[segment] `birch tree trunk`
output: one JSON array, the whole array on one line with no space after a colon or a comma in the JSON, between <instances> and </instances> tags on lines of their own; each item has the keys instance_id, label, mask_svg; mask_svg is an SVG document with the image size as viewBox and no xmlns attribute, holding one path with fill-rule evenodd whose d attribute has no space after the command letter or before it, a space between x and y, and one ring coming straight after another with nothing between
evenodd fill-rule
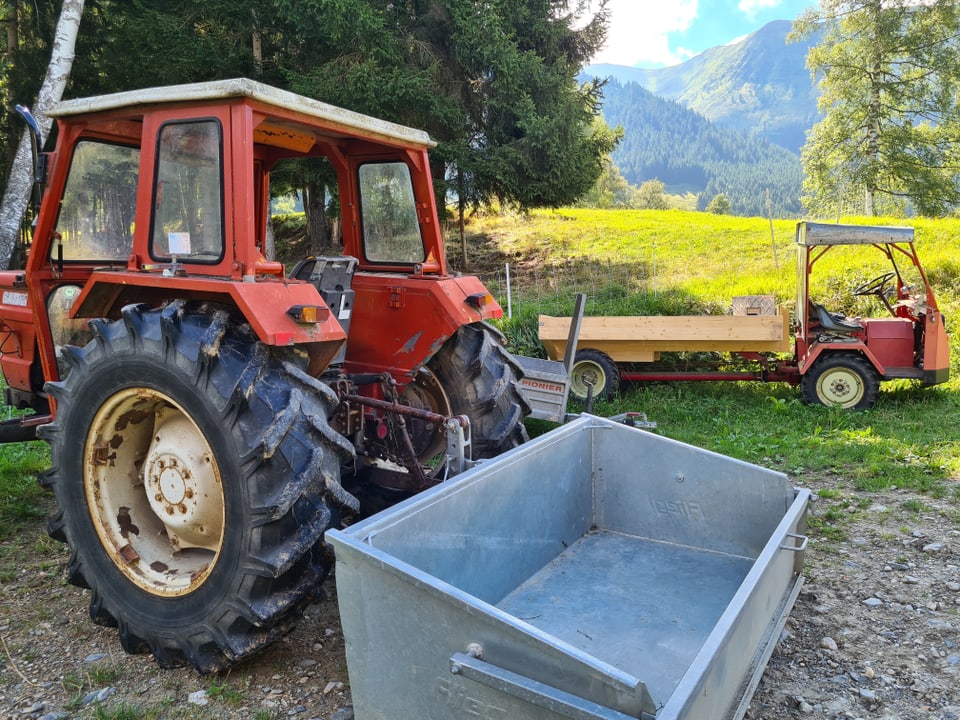
<instances>
[{"instance_id":1,"label":"birch tree trunk","mask_svg":"<svg viewBox=\"0 0 960 720\"><path fill-rule=\"evenodd\" d=\"M33 110L45 138L49 133L52 122L45 114L46 110L61 99L70 74L75 54L75 46L85 0L64 0L58 21L49 64ZM32 158L29 134L25 129L21 139L0 208L0 267L7 268L18 237L20 224L28 204L33 180Z\"/></svg>"}]
</instances>

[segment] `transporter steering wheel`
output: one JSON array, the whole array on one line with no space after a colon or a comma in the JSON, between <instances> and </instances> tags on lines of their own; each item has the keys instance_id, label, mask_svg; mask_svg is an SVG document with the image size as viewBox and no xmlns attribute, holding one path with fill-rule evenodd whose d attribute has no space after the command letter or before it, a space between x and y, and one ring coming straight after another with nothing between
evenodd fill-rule
<instances>
[{"instance_id":1,"label":"transporter steering wheel","mask_svg":"<svg viewBox=\"0 0 960 720\"><path fill-rule=\"evenodd\" d=\"M853 292L855 296L878 295L882 297L886 294L888 282L897 276L895 272L888 272L858 286Z\"/></svg>"}]
</instances>

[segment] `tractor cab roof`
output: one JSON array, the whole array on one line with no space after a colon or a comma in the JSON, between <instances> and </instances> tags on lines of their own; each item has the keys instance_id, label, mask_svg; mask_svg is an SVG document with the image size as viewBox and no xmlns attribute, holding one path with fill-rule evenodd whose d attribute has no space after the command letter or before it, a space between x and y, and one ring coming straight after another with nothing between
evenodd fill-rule
<instances>
[{"instance_id":1,"label":"tractor cab roof","mask_svg":"<svg viewBox=\"0 0 960 720\"><path fill-rule=\"evenodd\" d=\"M436 144L426 132L348 110L245 78L223 80L143 89L62 101L47 112L49 116L62 119L106 112L135 115L141 115L152 106L191 105L219 105L237 99L248 101L265 118L257 127L257 131L271 135L291 135L287 142L297 143L295 126L308 125L348 137L378 140L390 145L415 149L431 148Z\"/></svg>"}]
</instances>

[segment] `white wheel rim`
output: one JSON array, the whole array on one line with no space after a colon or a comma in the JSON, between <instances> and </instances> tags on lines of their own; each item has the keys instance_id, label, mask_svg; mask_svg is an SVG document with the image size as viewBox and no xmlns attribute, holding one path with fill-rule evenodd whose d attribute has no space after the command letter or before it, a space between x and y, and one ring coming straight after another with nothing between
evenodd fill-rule
<instances>
[{"instance_id":1,"label":"white wheel rim","mask_svg":"<svg viewBox=\"0 0 960 720\"><path fill-rule=\"evenodd\" d=\"M598 363L588 360L575 363L572 373L571 384L571 390L575 396L584 399L588 397L590 387L593 387L593 396L596 397L601 394L606 386L606 375L603 369Z\"/></svg>"},{"instance_id":2,"label":"white wheel rim","mask_svg":"<svg viewBox=\"0 0 960 720\"><path fill-rule=\"evenodd\" d=\"M824 404L829 406L838 404L842 407L847 408L857 405L863 398L865 391L865 385L859 374L846 368L834 368L823 373L817 380L817 394Z\"/></svg>"},{"instance_id":3,"label":"white wheel rim","mask_svg":"<svg viewBox=\"0 0 960 720\"><path fill-rule=\"evenodd\" d=\"M203 434L183 408L163 393L137 386L116 393L97 411L87 436L84 452L84 485L88 509L100 542L117 569L135 585L156 596L180 596L192 592L208 578L219 556L224 536L225 513L223 487L215 457Z\"/></svg>"}]
</instances>

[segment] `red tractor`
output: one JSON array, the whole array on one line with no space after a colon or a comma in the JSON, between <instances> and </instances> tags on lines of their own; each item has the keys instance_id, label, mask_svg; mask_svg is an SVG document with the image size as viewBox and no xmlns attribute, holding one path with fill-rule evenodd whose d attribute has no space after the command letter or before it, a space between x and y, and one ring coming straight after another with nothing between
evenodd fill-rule
<instances>
[{"instance_id":1,"label":"red tractor","mask_svg":"<svg viewBox=\"0 0 960 720\"><path fill-rule=\"evenodd\" d=\"M57 120L56 147L38 158L37 183L42 192L25 270L0 271L3 374L8 405L34 411L0 425L0 441L45 438L51 445L52 467L40 481L54 492L58 508L48 524L52 536L69 544L68 580L89 590L92 619L116 628L125 651L151 652L162 666L192 665L204 673L221 669L259 650L290 629L332 565L322 533L360 511L359 496L391 501L437 482L470 459L490 457L525 441L523 419L531 410L519 389L520 368L488 321L503 312L478 279L448 272L427 153L433 142L422 132L347 111L241 78L64 101L49 114ZM269 219L271 171L303 159L326 162L336 173L342 218L343 256L305 259L289 272L263 255Z\"/></svg>"}]
</instances>

